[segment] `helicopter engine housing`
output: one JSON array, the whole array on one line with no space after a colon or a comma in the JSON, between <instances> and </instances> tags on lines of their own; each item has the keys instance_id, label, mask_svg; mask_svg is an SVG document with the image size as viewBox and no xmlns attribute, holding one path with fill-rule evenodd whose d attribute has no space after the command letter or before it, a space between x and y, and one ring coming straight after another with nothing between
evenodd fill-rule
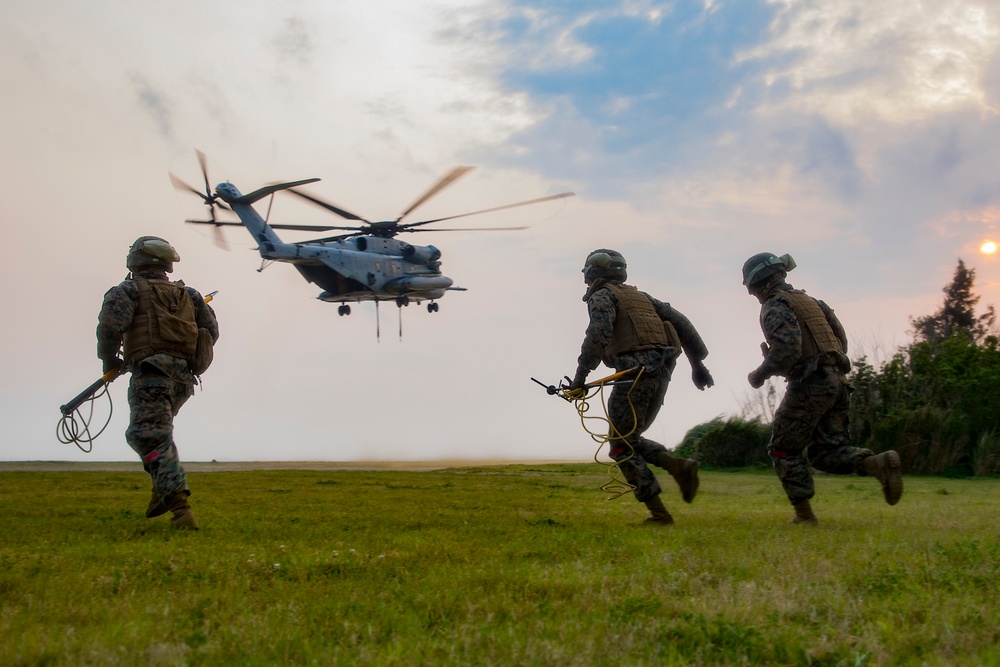
<instances>
[{"instance_id":1,"label":"helicopter engine housing","mask_svg":"<svg viewBox=\"0 0 1000 667\"><path fill-rule=\"evenodd\" d=\"M441 251L432 245L426 246L417 246L406 244L402 249L402 255L406 262L423 265L438 260L441 256Z\"/></svg>"}]
</instances>

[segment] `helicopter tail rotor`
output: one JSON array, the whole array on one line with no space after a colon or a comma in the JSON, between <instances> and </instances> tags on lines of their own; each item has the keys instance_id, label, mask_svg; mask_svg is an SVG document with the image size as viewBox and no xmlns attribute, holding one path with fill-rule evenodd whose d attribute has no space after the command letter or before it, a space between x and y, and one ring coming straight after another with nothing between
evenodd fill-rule
<instances>
[{"instance_id":1,"label":"helicopter tail rotor","mask_svg":"<svg viewBox=\"0 0 1000 667\"><path fill-rule=\"evenodd\" d=\"M231 211L232 209L223 202L219 201L218 194L212 191L207 171L207 163L205 154L201 151L196 149L196 153L203 178L205 191L203 192L186 183L172 173L168 173L171 183L176 189L185 190L194 194L201 198L209 210L209 221L188 221L204 224L211 224L215 226L213 238L217 246L225 250L230 250L221 230L221 225L232 224L216 220L216 209Z\"/></svg>"}]
</instances>

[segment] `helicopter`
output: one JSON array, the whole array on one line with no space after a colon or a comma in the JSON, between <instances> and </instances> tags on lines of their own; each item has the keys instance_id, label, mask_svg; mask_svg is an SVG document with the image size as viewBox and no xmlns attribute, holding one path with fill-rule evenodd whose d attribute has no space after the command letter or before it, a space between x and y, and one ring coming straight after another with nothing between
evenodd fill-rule
<instances>
[{"instance_id":1,"label":"helicopter","mask_svg":"<svg viewBox=\"0 0 1000 667\"><path fill-rule=\"evenodd\" d=\"M215 226L217 244L222 246L221 227L244 226L255 240L262 260L259 272L272 262L291 263L308 282L316 284L322 291L317 298L325 302L339 303L338 315L350 315L350 303L394 301L399 308L428 300L427 312L438 312L438 301L449 291L466 291L440 272L441 251L433 245L413 245L395 238L398 234L421 232L522 230L527 227L457 228L425 228L429 224L574 196L572 191L462 214L414 222L402 222L415 209L474 168L466 166L456 167L437 181L394 220L373 222L300 189L304 185L321 180L316 178L267 185L244 195L230 182L219 183L213 192L209 184L205 154L196 150L204 182L204 193L169 173L171 181L176 188L194 193L201 198L209 210L209 220L185 220L190 224ZM268 220L275 193L284 191L357 224L353 225L318 225L270 224ZM339 231L337 235L290 243L283 242L274 230L316 231ZM262 218L252 205L267 197L271 197L266 216ZM216 209L230 211L239 217L239 222L216 219Z\"/></svg>"}]
</instances>

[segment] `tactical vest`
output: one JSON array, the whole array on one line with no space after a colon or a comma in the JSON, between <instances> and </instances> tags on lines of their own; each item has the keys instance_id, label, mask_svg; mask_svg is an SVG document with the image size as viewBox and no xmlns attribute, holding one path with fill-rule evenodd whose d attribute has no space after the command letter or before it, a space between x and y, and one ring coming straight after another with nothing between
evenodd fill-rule
<instances>
[{"instance_id":1,"label":"tactical vest","mask_svg":"<svg viewBox=\"0 0 1000 667\"><path fill-rule=\"evenodd\" d=\"M123 336L125 361L129 363L135 363L155 354L163 353L192 362L195 356L198 340L198 330L195 307L183 283L164 280L149 280L134 275L133 279L138 289L138 300L131 325Z\"/></svg>"},{"instance_id":2,"label":"tactical vest","mask_svg":"<svg viewBox=\"0 0 1000 667\"><path fill-rule=\"evenodd\" d=\"M842 357L844 352L842 343L835 334L818 302L801 290L788 290L777 293L786 299L791 306L793 310L802 332L802 348L800 357L796 365L801 364L824 355L830 358L819 359L819 363L836 363L838 357ZM830 355L832 351L840 355Z\"/></svg>"},{"instance_id":3,"label":"tactical vest","mask_svg":"<svg viewBox=\"0 0 1000 667\"><path fill-rule=\"evenodd\" d=\"M633 286L609 282L603 286L612 291L617 298L616 314L612 337L604 353L606 363L625 353L641 350L672 347L681 350L681 342L675 329L671 323L661 320L650 300Z\"/></svg>"}]
</instances>

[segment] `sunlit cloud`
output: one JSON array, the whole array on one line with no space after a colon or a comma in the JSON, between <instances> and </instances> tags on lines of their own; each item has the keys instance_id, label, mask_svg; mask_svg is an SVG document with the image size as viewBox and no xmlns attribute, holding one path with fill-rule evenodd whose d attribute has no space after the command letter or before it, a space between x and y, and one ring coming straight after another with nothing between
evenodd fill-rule
<instances>
[{"instance_id":1,"label":"sunlit cloud","mask_svg":"<svg viewBox=\"0 0 1000 667\"><path fill-rule=\"evenodd\" d=\"M1000 229L1000 207L988 207L983 209L963 210L953 210L938 220L928 224L940 236L945 237L972 233L978 235Z\"/></svg>"},{"instance_id":2,"label":"sunlit cloud","mask_svg":"<svg viewBox=\"0 0 1000 667\"><path fill-rule=\"evenodd\" d=\"M839 123L851 123L873 118L899 123L918 121L936 112L963 107L988 109L982 82L986 68L997 51L1000 32L1000 12L995 6L964 3L916 3L905 0L801 3L790 0L772 0L780 8L771 26L774 38L739 55L738 62L759 60L789 63L771 65L763 79L773 93L762 109L770 114L788 110L817 113Z\"/></svg>"}]
</instances>

